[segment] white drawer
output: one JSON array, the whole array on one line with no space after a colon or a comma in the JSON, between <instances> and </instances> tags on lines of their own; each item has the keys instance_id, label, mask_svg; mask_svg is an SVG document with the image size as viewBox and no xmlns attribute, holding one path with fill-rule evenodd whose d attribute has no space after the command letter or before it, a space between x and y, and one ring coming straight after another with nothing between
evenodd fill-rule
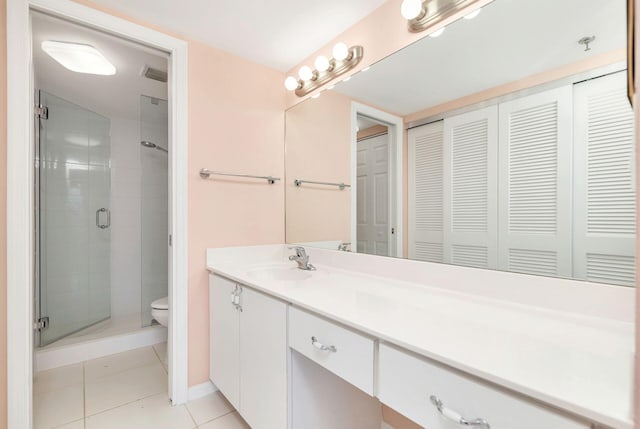
<instances>
[{"instance_id":1,"label":"white drawer","mask_svg":"<svg viewBox=\"0 0 640 429\"><path fill-rule=\"evenodd\" d=\"M431 395L437 397L442 403L445 409L453 411L449 416L456 419L456 412L467 420L484 419L493 429L588 429L590 425L559 414L536 403L511 395L501 389L482 382L440 365L386 345L381 344L379 352L379 400L421 425L430 429L453 429L465 427L485 429L481 426L462 426L445 418L430 400Z\"/></svg>"},{"instance_id":2,"label":"white drawer","mask_svg":"<svg viewBox=\"0 0 640 429\"><path fill-rule=\"evenodd\" d=\"M317 316L290 306L289 317L289 346L305 356L373 397L374 375L374 353L375 343L373 339L364 336L346 328L330 322ZM326 349L321 349L323 345Z\"/></svg>"}]
</instances>

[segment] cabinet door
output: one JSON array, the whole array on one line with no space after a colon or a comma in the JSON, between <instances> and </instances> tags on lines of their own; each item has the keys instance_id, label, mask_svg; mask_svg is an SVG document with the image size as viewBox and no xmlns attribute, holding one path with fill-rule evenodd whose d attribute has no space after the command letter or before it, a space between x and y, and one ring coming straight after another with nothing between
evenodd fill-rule
<instances>
[{"instance_id":1,"label":"cabinet door","mask_svg":"<svg viewBox=\"0 0 640 429\"><path fill-rule=\"evenodd\" d=\"M243 286L241 296L242 310L240 321L240 413L253 429L270 429L287 427L287 317L287 304Z\"/></svg>"},{"instance_id":2,"label":"cabinet door","mask_svg":"<svg viewBox=\"0 0 640 429\"><path fill-rule=\"evenodd\" d=\"M213 382L235 408L238 409L240 404L240 395L239 376L240 372L239 351L239 312L232 303L232 296L236 287L235 283L219 276L211 274L210 280L210 377Z\"/></svg>"}]
</instances>

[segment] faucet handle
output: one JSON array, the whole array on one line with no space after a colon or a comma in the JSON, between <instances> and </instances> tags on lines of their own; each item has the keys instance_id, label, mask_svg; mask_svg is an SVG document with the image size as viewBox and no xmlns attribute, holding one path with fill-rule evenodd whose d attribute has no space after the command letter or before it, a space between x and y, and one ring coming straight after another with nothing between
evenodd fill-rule
<instances>
[{"instance_id":1,"label":"faucet handle","mask_svg":"<svg viewBox=\"0 0 640 429\"><path fill-rule=\"evenodd\" d=\"M295 250L298 257L301 257L306 256L306 252L304 247L300 246L289 246L288 249Z\"/></svg>"}]
</instances>

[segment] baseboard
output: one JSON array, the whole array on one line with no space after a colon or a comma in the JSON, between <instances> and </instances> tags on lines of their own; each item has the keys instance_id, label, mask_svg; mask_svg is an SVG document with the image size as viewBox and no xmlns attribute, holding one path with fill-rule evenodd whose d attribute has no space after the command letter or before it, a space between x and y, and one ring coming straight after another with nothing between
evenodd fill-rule
<instances>
[{"instance_id":1,"label":"baseboard","mask_svg":"<svg viewBox=\"0 0 640 429\"><path fill-rule=\"evenodd\" d=\"M197 385L189 387L188 392L188 401L192 401L200 398L215 392L219 390L211 381L207 381L207 382Z\"/></svg>"}]
</instances>

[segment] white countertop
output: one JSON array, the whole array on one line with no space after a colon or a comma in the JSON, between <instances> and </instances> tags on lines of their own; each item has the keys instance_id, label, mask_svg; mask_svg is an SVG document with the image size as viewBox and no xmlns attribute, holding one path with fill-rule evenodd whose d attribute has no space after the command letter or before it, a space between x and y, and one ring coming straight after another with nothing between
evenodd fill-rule
<instances>
[{"instance_id":1,"label":"white countertop","mask_svg":"<svg viewBox=\"0 0 640 429\"><path fill-rule=\"evenodd\" d=\"M285 251L283 246L262 246L248 249L245 255L241 249L209 249L207 257L208 270L339 322L377 338L599 423L622 429L632 429L633 363L634 325L627 321L551 310L430 285L428 272L421 283L411 282L349 270L330 264L337 252L314 250L310 261L318 268L303 280L277 280L264 273L264 268L277 266L282 277L295 277L300 270L285 258L292 251ZM384 263L396 269L415 269L416 265L398 259L384 258ZM556 279L537 278L539 282L552 282Z\"/></svg>"}]
</instances>

